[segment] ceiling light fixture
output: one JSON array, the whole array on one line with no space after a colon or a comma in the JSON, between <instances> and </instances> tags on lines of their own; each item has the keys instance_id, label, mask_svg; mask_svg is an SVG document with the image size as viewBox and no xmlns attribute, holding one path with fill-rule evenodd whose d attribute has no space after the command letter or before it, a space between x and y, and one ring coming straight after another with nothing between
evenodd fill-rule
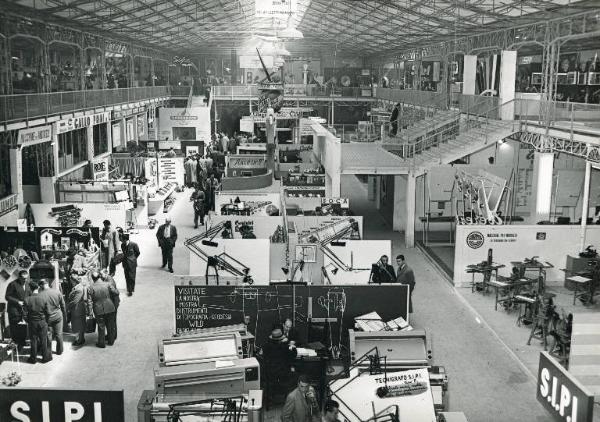
<instances>
[{"instance_id":1,"label":"ceiling light fixture","mask_svg":"<svg viewBox=\"0 0 600 422\"><path fill-rule=\"evenodd\" d=\"M278 32L277 35L279 38L290 39L303 39L304 37L302 32L295 27L292 21L292 20L291 16L288 21L287 26L284 30Z\"/></svg>"}]
</instances>

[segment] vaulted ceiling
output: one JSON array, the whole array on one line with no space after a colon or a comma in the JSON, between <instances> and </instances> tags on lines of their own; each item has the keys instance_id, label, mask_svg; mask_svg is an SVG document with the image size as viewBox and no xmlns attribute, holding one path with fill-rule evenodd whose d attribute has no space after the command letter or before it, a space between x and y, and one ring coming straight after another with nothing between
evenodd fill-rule
<instances>
[{"instance_id":1,"label":"vaulted ceiling","mask_svg":"<svg viewBox=\"0 0 600 422\"><path fill-rule=\"evenodd\" d=\"M361 56L387 51L400 51L441 41L512 26L544 21L596 7L600 10L597 0L571 1L567 0L302 0L297 0L297 9L291 20L304 34L304 39L286 43L286 47L294 53L336 52ZM216 49L242 48L253 36L271 33L286 26L286 22L276 19L255 17L255 0L23 0L9 1L3 0L0 4L23 6L34 9L46 16L74 22L80 26L120 35L186 54L195 54Z\"/></svg>"}]
</instances>

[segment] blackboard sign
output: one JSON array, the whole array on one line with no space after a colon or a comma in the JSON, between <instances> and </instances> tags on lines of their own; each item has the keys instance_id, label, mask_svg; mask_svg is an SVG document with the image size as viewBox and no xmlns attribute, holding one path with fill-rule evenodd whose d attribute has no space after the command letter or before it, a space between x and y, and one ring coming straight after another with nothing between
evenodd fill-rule
<instances>
[{"instance_id":1,"label":"blackboard sign","mask_svg":"<svg viewBox=\"0 0 600 422\"><path fill-rule=\"evenodd\" d=\"M108 391L41 389L20 389L10 388L4 389L0 395L0 421L7 421L66 422L74 421L83 422L124 422L124 404L123 391Z\"/></svg>"},{"instance_id":2,"label":"blackboard sign","mask_svg":"<svg viewBox=\"0 0 600 422\"><path fill-rule=\"evenodd\" d=\"M408 286L399 284L384 285L318 286L288 285L253 286L175 286L175 331L179 333L197 329L244 323L248 323L249 331L255 335L255 342L258 347L266 340L274 324L283 323L287 317L293 320L302 342L307 341L309 320L315 321L325 318L335 318L337 322L327 322L332 342L341 342L348 334L348 329L353 328L355 317L375 311L387 322L400 316L408 321Z\"/></svg>"}]
</instances>

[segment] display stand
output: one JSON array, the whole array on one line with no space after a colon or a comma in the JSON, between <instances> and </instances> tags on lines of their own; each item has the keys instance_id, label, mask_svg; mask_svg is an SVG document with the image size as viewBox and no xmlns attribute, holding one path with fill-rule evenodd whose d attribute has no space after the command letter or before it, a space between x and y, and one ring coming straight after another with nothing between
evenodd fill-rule
<instances>
[{"instance_id":1,"label":"display stand","mask_svg":"<svg viewBox=\"0 0 600 422\"><path fill-rule=\"evenodd\" d=\"M148 215L151 216L156 215L161 209L165 212L168 212L169 208L166 203L177 188L177 184L173 183L168 183L158 190L156 192L153 196L149 195L148 200Z\"/></svg>"}]
</instances>

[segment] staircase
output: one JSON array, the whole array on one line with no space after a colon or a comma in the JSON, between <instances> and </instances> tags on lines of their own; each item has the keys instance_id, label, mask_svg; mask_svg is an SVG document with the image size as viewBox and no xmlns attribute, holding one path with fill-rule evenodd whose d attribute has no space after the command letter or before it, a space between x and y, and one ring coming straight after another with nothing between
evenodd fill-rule
<instances>
[{"instance_id":1,"label":"staircase","mask_svg":"<svg viewBox=\"0 0 600 422\"><path fill-rule=\"evenodd\" d=\"M383 135L382 143L387 144L399 144L416 142L432 133L447 130L448 126L455 125L458 121L459 115L456 111L450 110L444 110L436 109L431 115L427 116L423 114L423 119L415 121L408 128L401 130L400 126L396 136L389 136L387 130Z\"/></svg>"},{"instance_id":2,"label":"staircase","mask_svg":"<svg viewBox=\"0 0 600 422\"><path fill-rule=\"evenodd\" d=\"M417 142L398 145L383 145L388 151L404 159L413 169L415 176L421 175L427 171L429 167L450 163L456 160L484 149L520 130L518 122L481 118L470 116L461 118L458 131L451 137L438 134L419 139Z\"/></svg>"}]
</instances>

